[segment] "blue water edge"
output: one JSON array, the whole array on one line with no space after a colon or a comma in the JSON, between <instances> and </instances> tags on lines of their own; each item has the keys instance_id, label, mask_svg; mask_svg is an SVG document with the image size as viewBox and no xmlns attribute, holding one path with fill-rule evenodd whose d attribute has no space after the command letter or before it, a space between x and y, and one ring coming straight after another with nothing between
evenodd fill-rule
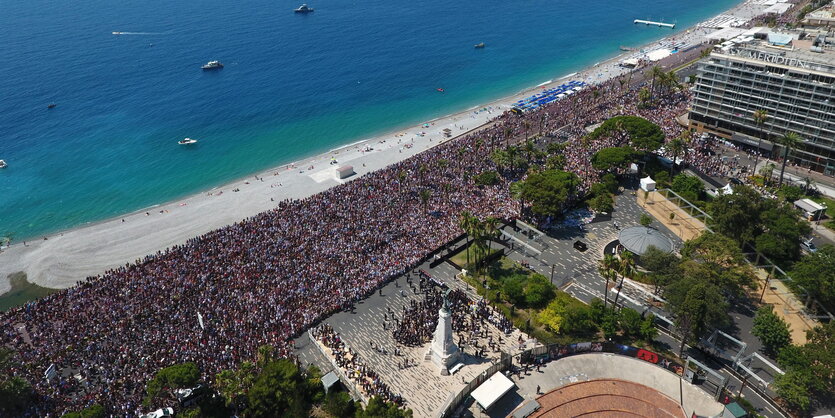
<instances>
[{"instance_id":1,"label":"blue water edge","mask_svg":"<svg viewBox=\"0 0 835 418\"><path fill-rule=\"evenodd\" d=\"M10 166L0 171L0 235L20 241L129 212L198 192L270 167L298 160L356 140L453 113L558 77L618 54L619 45L637 46L675 31L631 23L636 18L676 22L678 31L731 7L736 0L674 1L668 0L602 1L590 3L581 0L460 3L444 1L364 0L306 0L316 12L294 15L295 2L264 0L177 2L154 0L64 2L35 0L0 3L0 52L0 155ZM218 71L201 71L200 66L210 60L221 60L226 67ZM176 145L184 136L200 139L196 148ZM481 41L488 45L483 50L472 47Z\"/></svg>"}]
</instances>

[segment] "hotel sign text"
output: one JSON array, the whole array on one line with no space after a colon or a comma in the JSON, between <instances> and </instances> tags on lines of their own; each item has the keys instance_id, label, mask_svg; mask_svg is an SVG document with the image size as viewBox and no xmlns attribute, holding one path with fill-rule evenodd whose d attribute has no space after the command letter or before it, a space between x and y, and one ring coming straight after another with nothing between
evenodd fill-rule
<instances>
[{"instance_id":1,"label":"hotel sign text","mask_svg":"<svg viewBox=\"0 0 835 418\"><path fill-rule=\"evenodd\" d=\"M807 62L794 58L790 58L774 54L770 54L765 52L742 49L732 49L729 53L746 58L754 59L774 64L779 64L803 68L808 68Z\"/></svg>"}]
</instances>

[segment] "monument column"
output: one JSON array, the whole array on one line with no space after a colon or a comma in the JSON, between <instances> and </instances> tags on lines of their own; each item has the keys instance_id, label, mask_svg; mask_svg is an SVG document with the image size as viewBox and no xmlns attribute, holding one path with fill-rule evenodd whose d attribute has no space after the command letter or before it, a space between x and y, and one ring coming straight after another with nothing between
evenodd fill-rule
<instances>
[{"instance_id":1,"label":"monument column","mask_svg":"<svg viewBox=\"0 0 835 418\"><path fill-rule=\"evenodd\" d=\"M427 357L431 356L432 361L440 370L441 375L449 375L449 368L456 363L460 359L461 353L458 347L454 344L452 331L451 314L447 297L449 290L444 295L444 300L443 305L439 311L439 319Z\"/></svg>"}]
</instances>

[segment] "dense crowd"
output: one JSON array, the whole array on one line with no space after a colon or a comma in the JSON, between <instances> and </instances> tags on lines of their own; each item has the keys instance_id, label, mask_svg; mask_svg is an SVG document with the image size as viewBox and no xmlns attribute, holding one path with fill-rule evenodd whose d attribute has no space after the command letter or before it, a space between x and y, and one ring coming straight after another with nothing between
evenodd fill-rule
<instances>
[{"instance_id":1,"label":"dense crowd","mask_svg":"<svg viewBox=\"0 0 835 418\"><path fill-rule=\"evenodd\" d=\"M487 348L497 351L502 337L498 334L494 339L485 323L492 324L506 335L512 332L513 328L512 323L502 314L494 309L483 299L476 301L469 298L465 293L458 289L447 292L441 288L431 287L425 290L423 300L419 301L412 300L409 307L403 307L402 318L396 320L398 325L392 332L394 340L407 346L421 346L431 341L438 323L439 311L443 305L445 295L450 310L452 330L457 337L457 341L462 348L467 345L471 345L476 353L482 352ZM479 345L479 338L487 339L487 346Z\"/></svg>"},{"instance_id":2,"label":"dense crowd","mask_svg":"<svg viewBox=\"0 0 835 418\"><path fill-rule=\"evenodd\" d=\"M376 372L366 365L362 360L359 354L345 344L338 333L328 324L323 324L312 329L311 334L326 347L330 349L334 360L347 377L360 387L363 393L367 398L378 397L385 401L394 403L400 406L405 406L405 400L398 394L393 393Z\"/></svg>"},{"instance_id":3,"label":"dense crowd","mask_svg":"<svg viewBox=\"0 0 835 418\"><path fill-rule=\"evenodd\" d=\"M320 319L364 297L394 277L417 265L424 257L460 233L459 216L464 209L482 218L510 219L517 216L518 206L508 192L510 177L493 186L476 186L471 177L497 168L488 155L511 138L517 141L540 130L546 139L567 133L566 169L579 174L585 190L599 178L590 165L590 156L617 138L583 143L584 128L619 114L638 114L660 125L670 139L682 132L674 117L684 112L689 93L680 91L659 96L660 106L647 110L638 106L635 91L610 81L548 105L536 112L520 115L505 113L477 132L440 145L396 164L305 199L282 202L274 209L220 229L110 271L0 316L0 343L15 349L24 365L11 371L34 384L38 398L29 412L33 416L58 415L98 401L116 415L132 415L141 409L145 383L162 367L188 361L196 363L208 382L221 370L236 368L241 361L254 358L259 345L273 344L282 356L291 353L289 341ZM483 302L467 302L483 318L507 331L512 327ZM415 322L410 340L425 340L424 325ZM49 382L42 376L52 363L62 374ZM686 157L695 164L708 154L693 152Z\"/></svg>"}]
</instances>

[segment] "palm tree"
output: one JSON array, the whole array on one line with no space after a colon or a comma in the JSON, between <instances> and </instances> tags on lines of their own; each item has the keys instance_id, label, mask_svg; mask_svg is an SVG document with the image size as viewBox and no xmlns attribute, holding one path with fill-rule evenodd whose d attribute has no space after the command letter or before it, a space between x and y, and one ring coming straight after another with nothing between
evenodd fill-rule
<instances>
[{"instance_id":1,"label":"palm tree","mask_svg":"<svg viewBox=\"0 0 835 418\"><path fill-rule=\"evenodd\" d=\"M491 243L496 236L499 230L498 228L499 220L493 217L487 217L483 223L483 229L487 242L487 253L488 255L492 252ZM485 265L481 267L486 267Z\"/></svg>"},{"instance_id":2,"label":"palm tree","mask_svg":"<svg viewBox=\"0 0 835 418\"><path fill-rule=\"evenodd\" d=\"M404 182L408 176L407 172L405 170L401 170L398 174L398 182L400 191L402 192L402 188Z\"/></svg>"},{"instance_id":3,"label":"palm tree","mask_svg":"<svg viewBox=\"0 0 835 418\"><path fill-rule=\"evenodd\" d=\"M766 184L770 183L773 175L773 172L776 167L773 163L769 163L765 165L764 166L764 167L760 169L759 174L764 177L764 184Z\"/></svg>"},{"instance_id":4,"label":"palm tree","mask_svg":"<svg viewBox=\"0 0 835 418\"><path fill-rule=\"evenodd\" d=\"M425 188L419 191L419 197L421 201L424 208L424 212L427 212L428 207L428 203L430 199L432 194L431 189Z\"/></svg>"},{"instance_id":5,"label":"palm tree","mask_svg":"<svg viewBox=\"0 0 835 418\"><path fill-rule=\"evenodd\" d=\"M683 152L686 148L683 138L675 138L667 144L667 149L671 152L673 156L671 165L670 170L670 177L672 178L675 165L679 154Z\"/></svg>"},{"instance_id":6,"label":"palm tree","mask_svg":"<svg viewBox=\"0 0 835 418\"><path fill-rule=\"evenodd\" d=\"M656 65L651 70L651 75L652 79L650 91L650 101L652 101L653 95L655 91L656 85L656 79L660 79L664 77L664 72L661 67Z\"/></svg>"},{"instance_id":7,"label":"palm tree","mask_svg":"<svg viewBox=\"0 0 835 418\"><path fill-rule=\"evenodd\" d=\"M525 133L525 139L527 142L528 138L528 131L531 125L531 124L528 120L524 120L526 121L523 121L523 125Z\"/></svg>"},{"instance_id":8,"label":"palm tree","mask_svg":"<svg viewBox=\"0 0 835 418\"><path fill-rule=\"evenodd\" d=\"M509 126L504 129L504 135L506 142L506 147L509 147L510 145L509 141L512 134L513 134L513 129Z\"/></svg>"},{"instance_id":9,"label":"palm tree","mask_svg":"<svg viewBox=\"0 0 835 418\"><path fill-rule=\"evenodd\" d=\"M606 307L608 298L608 285L611 277L613 280L616 273L616 266L618 262L617 258L612 254L605 254L603 259L599 261L599 270L606 280L606 283L604 291L604 312Z\"/></svg>"},{"instance_id":10,"label":"palm tree","mask_svg":"<svg viewBox=\"0 0 835 418\"><path fill-rule=\"evenodd\" d=\"M523 218L524 209L523 186L523 181L518 181L510 184L509 189L511 196L515 199L519 200L520 204L520 209L519 213L521 218Z\"/></svg>"},{"instance_id":11,"label":"palm tree","mask_svg":"<svg viewBox=\"0 0 835 418\"><path fill-rule=\"evenodd\" d=\"M632 253L628 251L624 251L620 253L620 259L618 265L618 271L621 275L621 279L618 286L618 291L616 295L615 299L613 303L613 309L617 309L617 303L624 281L627 276L631 275L634 269L635 263L634 257Z\"/></svg>"},{"instance_id":12,"label":"palm tree","mask_svg":"<svg viewBox=\"0 0 835 418\"><path fill-rule=\"evenodd\" d=\"M536 148L533 142L529 140L527 140L523 148L523 150L526 156L526 158L528 165L530 165L531 157L535 152Z\"/></svg>"},{"instance_id":13,"label":"palm tree","mask_svg":"<svg viewBox=\"0 0 835 418\"><path fill-rule=\"evenodd\" d=\"M463 211L459 221L459 225L462 229L466 235L466 248L467 264L469 267L470 261L470 251L469 247L470 241L470 236L473 229L473 220L476 219L469 211Z\"/></svg>"},{"instance_id":14,"label":"palm tree","mask_svg":"<svg viewBox=\"0 0 835 418\"><path fill-rule=\"evenodd\" d=\"M758 110L754 111L752 116L755 123L760 131L762 130L762 126L768 118L768 114L767 110L763 109ZM761 148L762 136L762 132L759 136L757 147L757 151L755 154L755 162L754 169L755 171L758 163L759 153Z\"/></svg>"},{"instance_id":15,"label":"palm tree","mask_svg":"<svg viewBox=\"0 0 835 418\"><path fill-rule=\"evenodd\" d=\"M795 148L802 143L802 139L797 133L789 131L778 141L784 148L783 162L782 164L778 186L779 188L783 182L784 173L786 165L788 160L788 156L791 149Z\"/></svg>"}]
</instances>

